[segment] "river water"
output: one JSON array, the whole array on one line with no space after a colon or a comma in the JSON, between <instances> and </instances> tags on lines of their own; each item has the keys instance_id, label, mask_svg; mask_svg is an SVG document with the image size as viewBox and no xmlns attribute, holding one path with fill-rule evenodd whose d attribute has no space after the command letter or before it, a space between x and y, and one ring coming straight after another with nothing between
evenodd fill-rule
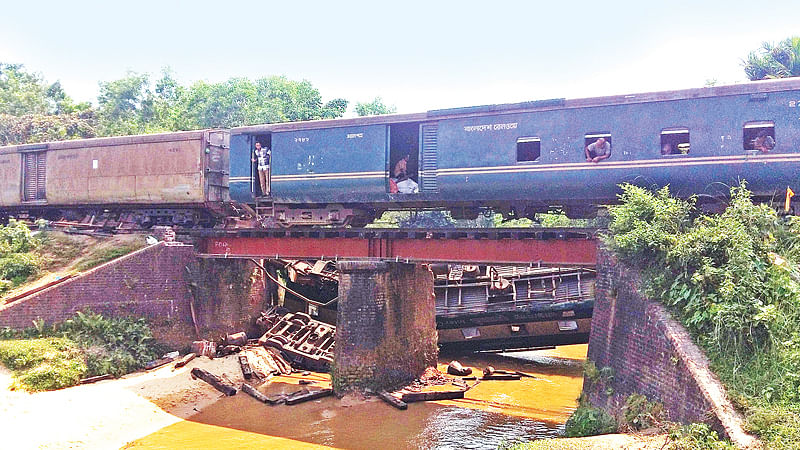
<instances>
[{"instance_id":1,"label":"river water","mask_svg":"<svg viewBox=\"0 0 800 450\"><path fill-rule=\"evenodd\" d=\"M201 448L206 449L229 448L313 448L330 447L356 449L496 448L501 444L559 436L563 431L564 423L576 407L582 384L582 364L586 355L586 345L575 345L546 350L501 354L441 355L439 369L445 371L447 362L454 359L478 372L488 365L500 369L521 371L535 376L517 381L484 381L468 391L464 399L446 401L412 403L406 411L399 411L378 400L347 397L341 400L332 397L293 406L267 406L243 394L221 399L189 419L170 426L131 444L127 448ZM271 383L259 389L268 395L298 391L299 376L275 377ZM320 381L316 386L327 387L327 374L311 374Z\"/></svg>"}]
</instances>

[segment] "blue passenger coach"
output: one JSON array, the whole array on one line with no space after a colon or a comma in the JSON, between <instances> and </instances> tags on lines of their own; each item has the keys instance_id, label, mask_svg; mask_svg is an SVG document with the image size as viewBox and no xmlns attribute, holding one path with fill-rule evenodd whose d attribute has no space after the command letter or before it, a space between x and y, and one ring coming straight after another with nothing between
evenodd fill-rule
<instances>
[{"instance_id":1,"label":"blue passenger coach","mask_svg":"<svg viewBox=\"0 0 800 450\"><path fill-rule=\"evenodd\" d=\"M446 208L457 217L472 217L482 208L491 208L522 217L557 207L576 217L591 214L598 205L615 202L619 183L628 182L648 186L669 185L676 194L715 197L743 179L760 199L780 199L788 186L800 191L800 79L784 79L696 89L571 100L560 99L429 111L422 113L240 127L232 130L230 191L232 199L251 204L259 199L274 202L276 219L287 224L325 224L362 223L383 211L393 209ZM262 198L250 154L256 141L272 149L271 198ZM587 161L586 147L601 138L610 143L610 158L597 162ZM395 166L404 155L409 155L405 176L395 177ZM415 190L398 192L396 186L407 177Z\"/></svg>"}]
</instances>

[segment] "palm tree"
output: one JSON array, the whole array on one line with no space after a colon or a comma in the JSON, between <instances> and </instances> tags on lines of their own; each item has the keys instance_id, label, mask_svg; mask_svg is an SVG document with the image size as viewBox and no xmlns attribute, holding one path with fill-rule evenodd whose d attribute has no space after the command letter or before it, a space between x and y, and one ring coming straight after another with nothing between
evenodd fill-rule
<instances>
[{"instance_id":1,"label":"palm tree","mask_svg":"<svg viewBox=\"0 0 800 450\"><path fill-rule=\"evenodd\" d=\"M800 76L800 36L795 36L786 39L776 45L767 42L763 43L761 48L750 53L747 58L743 63L745 73L750 80L758 80L774 78L780 78Z\"/></svg>"}]
</instances>

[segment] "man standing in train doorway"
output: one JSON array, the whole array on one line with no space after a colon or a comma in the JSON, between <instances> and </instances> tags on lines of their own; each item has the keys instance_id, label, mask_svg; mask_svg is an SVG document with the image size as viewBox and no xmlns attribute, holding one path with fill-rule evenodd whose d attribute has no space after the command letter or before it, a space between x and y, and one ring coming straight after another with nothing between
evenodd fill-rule
<instances>
[{"instance_id":1,"label":"man standing in train doorway","mask_svg":"<svg viewBox=\"0 0 800 450\"><path fill-rule=\"evenodd\" d=\"M257 168L262 196L270 196L270 166L271 152L269 148L263 149L261 142L256 141L255 146L254 155L251 161L257 164Z\"/></svg>"}]
</instances>

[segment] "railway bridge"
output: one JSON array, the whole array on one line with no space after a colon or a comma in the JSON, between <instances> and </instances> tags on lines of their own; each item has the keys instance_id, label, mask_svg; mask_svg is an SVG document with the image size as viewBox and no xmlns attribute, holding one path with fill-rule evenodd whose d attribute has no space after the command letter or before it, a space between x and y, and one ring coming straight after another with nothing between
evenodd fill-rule
<instances>
[{"instance_id":1,"label":"railway bridge","mask_svg":"<svg viewBox=\"0 0 800 450\"><path fill-rule=\"evenodd\" d=\"M463 228L441 229L384 229L380 228L332 229L204 230L191 233L198 239L198 255L205 258L263 258L353 260L375 260L414 263L448 262L453 263L534 264L548 266L594 266L596 262L598 228Z\"/></svg>"},{"instance_id":2,"label":"railway bridge","mask_svg":"<svg viewBox=\"0 0 800 450\"><path fill-rule=\"evenodd\" d=\"M495 228L409 229L353 228L347 229L271 229L207 230L194 232L199 258L208 259L333 260L338 271L337 338L334 370L335 384L343 389L371 386L378 380L391 380L399 376L416 377L426 366L434 364L437 344L452 349L500 350L588 342L593 300L593 269L597 260L597 228ZM481 265L486 268L465 283L460 277L451 283L450 265ZM513 279L490 268L498 265L536 267ZM421 264L449 267L435 278ZM581 283L581 268L592 273ZM308 313L318 313L317 307L308 306ZM547 267L555 267L558 272L549 273ZM483 297L481 302L474 302L475 295ZM571 268L573 272L563 273L561 268Z\"/></svg>"}]
</instances>

